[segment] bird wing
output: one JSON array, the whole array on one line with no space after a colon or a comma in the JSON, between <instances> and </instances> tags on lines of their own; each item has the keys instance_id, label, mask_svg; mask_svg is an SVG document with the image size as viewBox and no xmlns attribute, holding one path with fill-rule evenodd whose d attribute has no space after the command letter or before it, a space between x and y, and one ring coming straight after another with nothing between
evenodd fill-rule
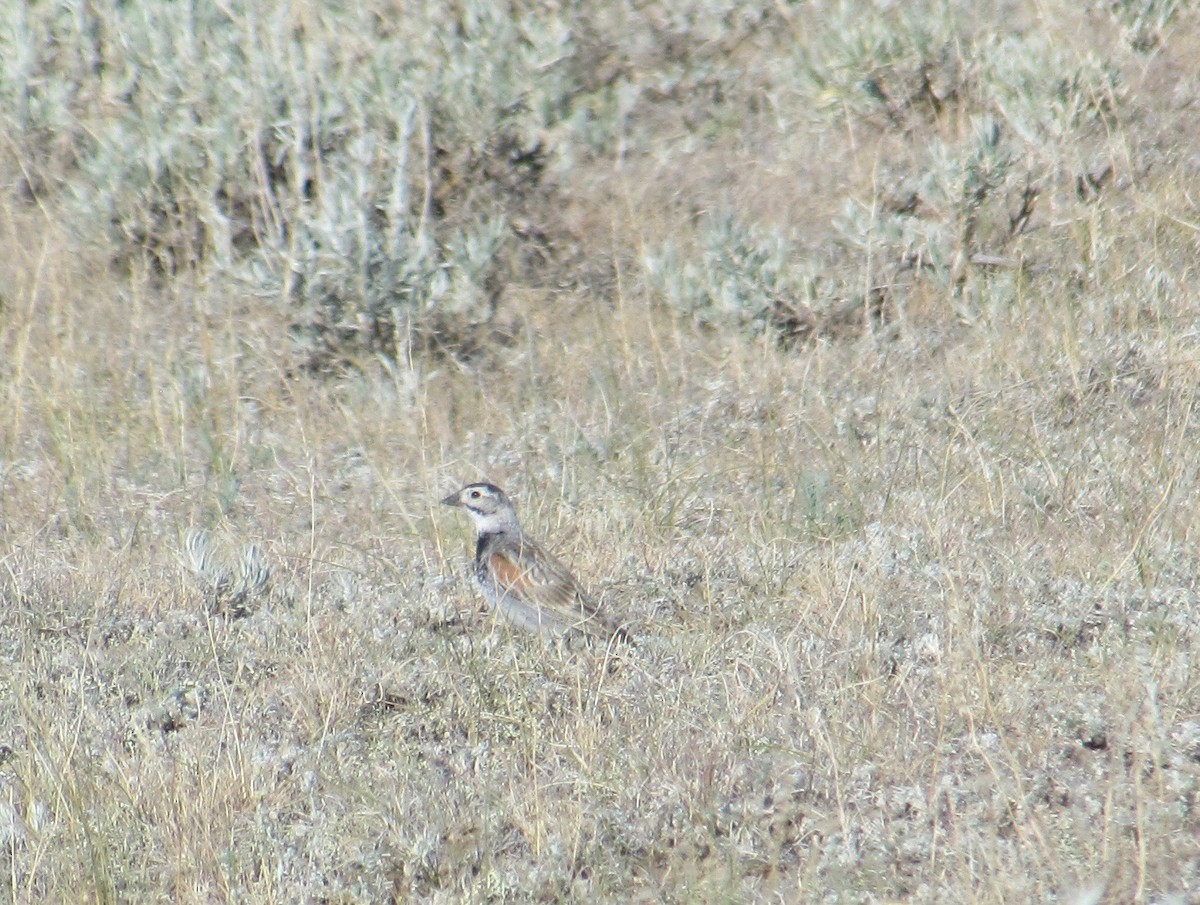
<instances>
[{"instance_id":1,"label":"bird wing","mask_svg":"<svg viewBox=\"0 0 1200 905\"><path fill-rule=\"evenodd\" d=\"M502 591L537 608L565 625L593 631L600 626L610 630L615 629L602 614L598 606L583 589L563 564L528 538L522 538L516 556L503 549L494 549L490 555L491 569Z\"/></svg>"}]
</instances>

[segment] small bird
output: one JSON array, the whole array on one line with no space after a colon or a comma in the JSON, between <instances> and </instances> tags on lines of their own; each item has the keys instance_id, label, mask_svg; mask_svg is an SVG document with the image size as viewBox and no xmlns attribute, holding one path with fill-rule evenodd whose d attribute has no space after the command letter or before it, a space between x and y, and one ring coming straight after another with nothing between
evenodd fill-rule
<instances>
[{"instance_id":1,"label":"small bird","mask_svg":"<svg viewBox=\"0 0 1200 905\"><path fill-rule=\"evenodd\" d=\"M472 483L442 500L442 504L464 508L472 520L476 531L475 575L490 608L514 626L554 639L581 635L606 642L614 637L629 640L625 628L604 614L566 567L527 535L520 526L514 505L500 488L490 483Z\"/></svg>"}]
</instances>

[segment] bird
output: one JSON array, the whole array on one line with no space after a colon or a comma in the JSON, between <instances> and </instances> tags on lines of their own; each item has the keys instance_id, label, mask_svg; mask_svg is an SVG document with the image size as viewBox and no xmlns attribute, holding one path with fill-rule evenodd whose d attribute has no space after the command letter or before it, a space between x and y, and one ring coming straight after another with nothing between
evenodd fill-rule
<instances>
[{"instance_id":1,"label":"bird","mask_svg":"<svg viewBox=\"0 0 1200 905\"><path fill-rule=\"evenodd\" d=\"M471 517L476 533L474 573L490 609L511 625L551 640L568 640L581 637L606 643L613 639L628 641L630 637L624 627L601 609L565 565L525 533L519 522L515 506L503 490L490 482L471 483L442 500L443 505L462 508Z\"/></svg>"}]
</instances>

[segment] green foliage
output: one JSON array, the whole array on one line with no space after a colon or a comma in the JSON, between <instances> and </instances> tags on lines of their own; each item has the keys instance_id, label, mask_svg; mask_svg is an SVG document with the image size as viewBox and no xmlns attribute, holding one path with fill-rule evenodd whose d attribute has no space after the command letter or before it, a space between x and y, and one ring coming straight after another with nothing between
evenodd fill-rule
<instances>
[{"instance_id":1,"label":"green foliage","mask_svg":"<svg viewBox=\"0 0 1200 905\"><path fill-rule=\"evenodd\" d=\"M788 242L779 228L739 218L735 202L700 221L693 252L685 254L676 235L652 246L645 260L651 292L698 322L775 329L784 343L867 323L856 311L884 319L930 287L950 302L975 294L976 282L991 280L991 267L1022 267L1019 244L1045 192L1071 192L1078 175L1080 147L1113 128L1121 95L1121 79L1114 64L1092 53L1081 54L1037 30L982 28L971 6L952 3L905 4L883 9L870 4L844 2L797 19L790 74L801 101L795 106L880 148L872 195L847 193L827 226L817 259L835 264L820 271L799 261L814 251ZM777 69L763 76L767 93L782 105L786 83Z\"/></svg>"},{"instance_id":2,"label":"green foliage","mask_svg":"<svg viewBox=\"0 0 1200 905\"><path fill-rule=\"evenodd\" d=\"M823 14L805 21L804 39L797 43L792 58L793 72L801 92L812 102L812 109L823 118L857 121L884 111L893 124L900 124L903 117L916 109L936 113L961 90L964 64L957 44L962 36L960 5L942 2L897 5L888 13L873 5L841 1Z\"/></svg>"},{"instance_id":3,"label":"green foliage","mask_svg":"<svg viewBox=\"0 0 1200 905\"><path fill-rule=\"evenodd\" d=\"M1162 46L1165 30L1179 14L1183 5L1179 0L1111 0L1100 5L1124 30L1124 35L1131 48L1140 53L1149 53Z\"/></svg>"},{"instance_id":4,"label":"green foliage","mask_svg":"<svg viewBox=\"0 0 1200 905\"><path fill-rule=\"evenodd\" d=\"M973 5L942 0L892 5L856 2L756 11L714 1L650 8L432 3L410 8L237 3L176 9L149 3L114 4L79 13L51 4L10 3L0 41L0 123L14 136L15 164L29 196L61 206L80 238L106 245L117 263L166 275L194 269L290 307L294 337L313 366L325 367L367 352L402 359L420 334L463 348L473 326L492 322L507 286L570 281L578 257L598 257L561 217L563 174L590 157L687 153L737 140L770 124L789 135L800 117L865 139L894 140L876 196L847 195L822 247L738 209L736 201L709 206L694 241L674 233L643 252L648 288L692 319L794 337L806 311L866 302L880 286L893 295L926 278L961 290L972 255L1006 255L1048 181L1074 179L1078 144L1113 124L1122 84L1116 65L1097 53L1080 53L1044 31L989 22ZM1160 35L1178 13L1174 4L1112 5L1111 17L1131 32ZM801 255L849 265L818 288Z\"/></svg>"},{"instance_id":5,"label":"green foliage","mask_svg":"<svg viewBox=\"0 0 1200 905\"><path fill-rule=\"evenodd\" d=\"M0 124L22 138L17 158L33 193L45 202L63 202L81 239L108 244L115 260L168 275L195 268L231 275L256 296L274 296L301 307L296 334L317 352L362 349L392 354L399 337L429 311L466 321L490 317L504 266L498 255L513 235L508 221L542 193L543 131L569 112L577 86L561 61L571 53L568 22L538 7L511 11L489 4L439 4L398 12L374 6L298 8L293 4L204 4L187 8L132 2L102 7L92 15L71 15L55 4L15 4L4 40ZM71 162L64 179L46 164L52 147L65 144Z\"/></svg>"},{"instance_id":6,"label":"green foliage","mask_svg":"<svg viewBox=\"0 0 1200 905\"><path fill-rule=\"evenodd\" d=\"M686 254L670 239L645 259L645 268L652 291L669 305L706 326L741 326L758 332L765 326L775 301L781 297L811 297L813 278L806 264L795 252L793 245L782 231L747 226L727 214L708 222L699 237L701 243L698 253Z\"/></svg>"}]
</instances>

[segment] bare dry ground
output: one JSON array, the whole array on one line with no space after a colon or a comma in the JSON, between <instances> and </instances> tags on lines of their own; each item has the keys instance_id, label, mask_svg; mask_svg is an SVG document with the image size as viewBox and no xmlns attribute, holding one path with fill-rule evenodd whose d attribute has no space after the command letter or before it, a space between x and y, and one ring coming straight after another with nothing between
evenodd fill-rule
<instances>
[{"instance_id":1,"label":"bare dry ground","mask_svg":"<svg viewBox=\"0 0 1200 905\"><path fill-rule=\"evenodd\" d=\"M1187 3L1049 3L972 4L614 5L605 14L567 7L369 4L351 13L311 3L220 8L190 30L139 2L73 13L5 3L0 305L0 902L1200 902L1200 455L1198 451L1200 14ZM560 651L491 623L469 579L469 529L436 501L463 482L483 477L505 486L530 526L632 627L639 644L623 654ZM373 64L365 95L390 91L400 43L421 37L457 53L413 106L333 104ZM239 60L253 73L291 72L312 91L295 109L246 101ZM157 69L120 67L143 43L193 77L147 100ZM229 152L174 157L187 139Z\"/></svg>"}]
</instances>

